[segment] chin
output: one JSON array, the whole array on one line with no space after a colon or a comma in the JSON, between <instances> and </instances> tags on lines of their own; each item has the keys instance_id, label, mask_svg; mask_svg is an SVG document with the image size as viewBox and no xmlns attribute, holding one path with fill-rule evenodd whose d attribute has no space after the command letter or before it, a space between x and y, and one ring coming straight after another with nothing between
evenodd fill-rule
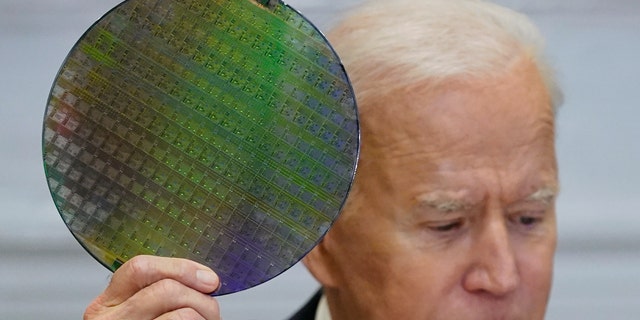
<instances>
[{"instance_id":1,"label":"chin","mask_svg":"<svg viewBox=\"0 0 640 320\"><path fill-rule=\"evenodd\" d=\"M531 306L524 306L497 304L489 304L479 305L462 306L456 307L446 311L433 314L421 318L419 319L432 320L448 320L452 319L459 320L544 320L545 307L535 308Z\"/></svg>"}]
</instances>

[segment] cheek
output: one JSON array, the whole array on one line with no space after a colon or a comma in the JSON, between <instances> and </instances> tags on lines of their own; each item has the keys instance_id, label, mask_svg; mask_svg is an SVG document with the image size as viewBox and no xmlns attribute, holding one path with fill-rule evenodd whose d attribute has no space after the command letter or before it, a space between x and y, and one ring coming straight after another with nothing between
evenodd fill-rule
<instances>
[{"instance_id":1,"label":"cheek","mask_svg":"<svg viewBox=\"0 0 640 320\"><path fill-rule=\"evenodd\" d=\"M389 271L385 284L386 298L388 302L387 308L389 313L380 319L431 319L450 303L459 286L461 275L459 263L440 254L432 254L422 251L408 250L403 252L399 252L387 262Z\"/></svg>"},{"instance_id":2,"label":"cheek","mask_svg":"<svg viewBox=\"0 0 640 320\"><path fill-rule=\"evenodd\" d=\"M425 303L425 301L436 301L441 298L444 286L449 282L451 269L437 257L416 249L414 244L404 238L402 233L389 227L390 222L382 223L379 219L374 223L365 221L355 222L358 226L345 223L334 230L339 237L331 237L339 274L342 288L346 290L356 299L358 305L366 306L376 305L385 307L376 308L376 312L386 312L398 319L413 317L403 313L408 311L413 312L428 313L427 307L439 305L435 303Z\"/></svg>"},{"instance_id":3,"label":"cheek","mask_svg":"<svg viewBox=\"0 0 640 320\"><path fill-rule=\"evenodd\" d=\"M347 286L360 286L364 285L379 286L382 276L387 273L388 264L385 262L393 250L389 245L389 232L380 227L378 223L374 223L369 219L363 219L360 214L352 216L342 216L330 230L325 239L325 245L335 264L334 273L338 275L341 283Z\"/></svg>"},{"instance_id":4,"label":"cheek","mask_svg":"<svg viewBox=\"0 0 640 320\"><path fill-rule=\"evenodd\" d=\"M523 290L530 300L541 306L546 305L551 287L553 272L553 263L555 246L550 243L546 245L541 245L539 249L535 251L529 251L530 254L519 257L519 262L520 272Z\"/></svg>"},{"instance_id":5,"label":"cheek","mask_svg":"<svg viewBox=\"0 0 640 320\"><path fill-rule=\"evenodd\" d=\"M441 256L423 254L422 257L415 253L411 256L404 257L407 259L396 259L394 264L397 277L393 283L410 296L419 297L423 300L435 301L451 292L459 282L461 271L452 260L444 261Z\"/></svg>"}]
</instances>

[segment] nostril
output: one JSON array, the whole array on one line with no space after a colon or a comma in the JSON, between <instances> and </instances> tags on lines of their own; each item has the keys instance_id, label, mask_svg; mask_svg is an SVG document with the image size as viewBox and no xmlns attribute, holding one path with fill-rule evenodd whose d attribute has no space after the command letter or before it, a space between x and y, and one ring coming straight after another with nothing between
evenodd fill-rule
<instances>
[{"instance_id":1,"label":"nostril","mask_svg":"<svg viewBox=\"0 0 640 320\"><path fill-rule=\"evenodd\" d=\"M492 269L482 265L475 265L465 275L463 279L463 286L466 291L473 293L478 293L489 294L495 297L498 297L506 295L516 290L520 283L520 278L517 272L506 270Z\"/></svg>"}]
</instances>

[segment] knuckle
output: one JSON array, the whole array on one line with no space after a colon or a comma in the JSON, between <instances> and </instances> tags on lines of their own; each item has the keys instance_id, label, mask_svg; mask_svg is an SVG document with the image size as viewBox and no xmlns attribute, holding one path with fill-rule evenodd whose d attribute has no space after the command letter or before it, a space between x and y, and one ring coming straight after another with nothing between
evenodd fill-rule
<instances>
[{"instance_id":1,"label":"knuckle","mask_svg":"<svg viewBox=\"0 0 640 320\"><path fill-rule=\"evenodd\" d=\"M172 279L162 279L156 283L153 287L154 295L158 295L164 297L174 297L181 296L184 294L186 287L177 281Z\"/></svg>"},{"instance_id":2,"label":"knuckle","mask_svg":"<svg viewBox=\"0 0 640 320\"><path fill-rule=\"evenodd\" d=\"M177 310L171 314L172 315L167 318L169 320L207 320L202 316L198 313L198 312L191 308L184 308Z\"/></svg>"},{"instance_id":3,"label":"knuckle","mask_svg":"<svg viewBox=\"0 0 640 320\"><path fill-rule=\"evenodd\" d=\"M112 320L121 319L125 318L127 314L130 314L132 308L128 308L126 303L117 306L109 307L99 304L101 303L92 302L85 310L82 320Z\"/></svg>"},{"instance_id":4,"label":"knuckle","mask_svg":"<svg viewBox=\"0 0 640 320\"><path fill-rule=\"evenodd\" d=\"M151 269L151 265L148 258L145 256L136 256L126 262L126 266L132 277L140 277L145 275L149 273Z\"/></svg>"},{"instance_id":5,"label":"knuckle","mask_svg":"<svg viewBox=\"0 0 640 320\"><path fill-rule=\"evenodd\" d=\"M135 308L141 308L145 310L162 310L165 312L175 309L175 307L184 303L182 298L183 294L182 291L183 289L181 285L175 281L170 279L163 279L152 284L140 291L123 303L118 306L121 310L127 310L125 314L136 311Z\"/></svg>"},{"instance_id":6,"label":"knuckle","mask_svg":"<svg viewBox=\"0 0 640 320\"><path fill-rule=\"evenodd\" d=\"M97 298L87 306L83 315L83 320L88 320L97 319L99 315L104 313L105 309L105 307L103 306L98 302L99 298Z\"/></svg>"},{"instance_id":7,"label":"knuckle","mask_svg":"<svg viewBox=\"0 0 640 320\"><path fill-rule=\"evenodd\" d=\"M191 267L188 260L180 259L175 259L176 267L175 271L177 276L182 279L186 277L190 274L191 270Z\"/></svg>"}]
</instances>

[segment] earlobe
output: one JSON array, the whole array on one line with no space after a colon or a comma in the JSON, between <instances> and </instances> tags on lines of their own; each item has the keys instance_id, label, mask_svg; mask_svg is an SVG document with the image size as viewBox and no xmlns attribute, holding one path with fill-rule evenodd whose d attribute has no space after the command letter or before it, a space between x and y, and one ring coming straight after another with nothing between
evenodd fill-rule
<instances>
[{"instance_id":1,"label":"earlobe","mask_svg":"<svg viewBox=\"0 0 640 320\"><path fill-rule=\"evenodd\" d=\"M333 271L333 260L329 252L326 247L326 237L303 258L303 263L316 280L325 288L335 288L337 285L337 280Z\"/></svg>"},{"instance_id":2,"label":"earlobe","mask_svg":"<svg viewBox=\"0 0 640 320\"><path fill-rule=\"evenodd\" d=\"M345 279L343 269L345 263L344 259L349 256L344 251L344 241L349 233L344 230L353 229L351 215L358 208L354 199L359 193L357 188L358 184L356 182L353 188L339 218L328 231L320 242L302 259L306 267L319 283L323 286L325 290L332 288L336 289L344 284Z\"/></svg>"}]
</instances>

